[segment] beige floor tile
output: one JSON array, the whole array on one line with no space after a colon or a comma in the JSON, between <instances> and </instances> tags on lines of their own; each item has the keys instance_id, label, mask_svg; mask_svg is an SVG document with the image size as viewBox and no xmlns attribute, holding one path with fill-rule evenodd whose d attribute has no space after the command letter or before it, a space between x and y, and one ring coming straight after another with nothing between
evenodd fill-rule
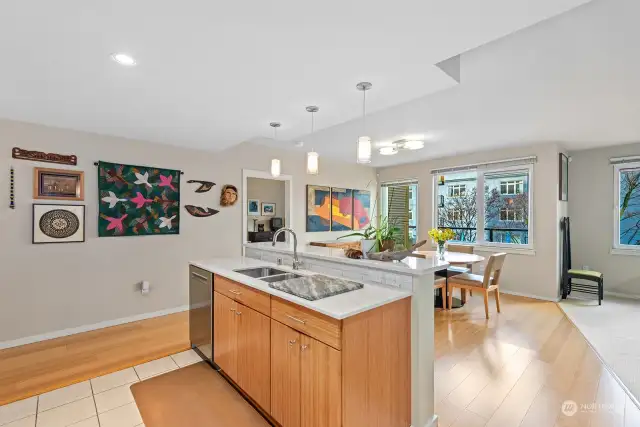
<instances>
[{"instance_id":1,"label":"beige floor tile","mask_svg":"<svg viewBox=\"0 0 640 427\"><path fill-rule=\"evenodd\" d=\"M46 393L39 396L38 408L38 412L42 412L60 406L91 396L92 392L91 386L89 381L85 381Z\"/></svg>"},{"instance_id":2,"label":"beige floor tile","mask_svg":"<svg viewBox=\"0 0 640 427\"><path fill-rule=\"evenodd\" d=\"M181 368L192 364L197 363L202 361L202 359L194 350L188 350L183 352L175 354L171 356L175 363Z\"/></svg>"},{"instance_id":3,"label":"beige floor tile","mask_svg":"<svg viewBox=\"0 0 640 427\"><path fill-rule=\"evenodd\" d=\"M100 427L99 424L97 416L84 420L79 422L68 427Z\"/></svg>"},{"instance_id":4,"label":"beige floor tile","mask_svg":"<svg viewBox=\"0 0 640 427\"><path fill-rule=\"evenodd\" d=\"M456 420L450 427L485 427L487 420L476 414L467 410L462 410Z\"/></svg>"},{"instance_id":5,"label":"beige floor tile","mask_svg":"<svg viewBox=\"0 0 640 427\"><path fill-rule=\"evenodd\" d=\"M139 381L137 374L133 368L129 368L92 379L91 382L94 394L100 393L116 387L137 382Z\"/></svg>"},{"instance_id":6,"label":"beige floor tile","mask_svg":"<svg viewBox=\"0 0 640 427\"><path fill-rule=\"evenodd\" d=\"M466 408L492 380L491 377L483 372L477 371L471 373L466 379L447 396L447 399L454 403L456 405L462 408Z\"/></svg>"},{"instance_id":7,"label":"beige floor tile","mask_svg":"<svg viewBox=\"0 0 640 427\"><path fill-rule=\"evenodd\" d=\"M554 426L562 409L562 405L565 400L565 395L549 387L545 386L539 392L526 414L520 426L521 427L550 427Z\"/></svg>"},{"instance_id":8,"label":"beige floor tile","mask_svg":"<svg viewBox=\"0 0 640 427\"><path fill-rule=\"evenodd\" d=\"M141 380L147 379L156 376L173 370L178 369L178 366L171 357L166 357L135 366L135 370Z\"/></svg>"},{"instance_id":9,"label":"beige floor tile","mask_svg":"<svg viewBox=\"0 0 640 427\"><path fill-rule=\"evenodd\" d=\"M142 419L135 403L134 402L98 415L101 427L134 427L139 425L142 423Z\"/></svg>"},{"instance_id":10,"label":"beige floor tile","mask_svg":"<svg viewBox=\"0 0 640 427\"><path fill-rule=\"evenodd\" d=\"M640 410L631 400L627 395L626 399L625 408L624 427L633 427L640 426Z\"/></svg>"},{"instance_id":11,"label":"beige floor tile","mask_svg":"<svg viewBox=\"0 0 640 427\"><path fill-rule=\"evenodd\" d=\"M36 419L36 415L32 415L25 418L19 419L21 420L14 421L8 424L3 425L3 427L35 427Z\"/></svg>"},{"instance_id":12,"label":"beige floor tile","mask_svg":"<svg viewBox=\"0 0 640 427\"><path fill-rule=\"evenodd\" d=\"M440 402L436 403L435 408L435 412L438 417L438 427L450 427L456 420L460 414L464 409L459 407L447 399L445 399Z\"/></svg>"},{"instance_id":13,"label":"beige floor tile","mask_svg":"<svg viewBox=\"0 0 640 427\"><path fill-rule=\"evenodd\" d=\"M130 390L130 385L124 385L98 394L94 395L96 405L98 413L106 412L134 401L134 398Z\"/></svg>"},{"instance_id":14,"label":"beige floor tile","mask_svg":"<svg viewBox=\"0 0 640 427\"><path fill-rule=\"evenodd\" d=\"M25 418L31 415L35 415L37 410L37 397L33 397L5 405L0 407L0 427L11 422Z\"/></svg>"},{"instance_id":15,"label":"beige floor tile","mask_svg":"<svg viewBox=\"0 0 640 427\"><path fill-rule=\"evenodd\" d=\"M96 415L96 412L93 397L88 397L38 414L36 427L65 427L92 417Z\"/></svg>"}]
</instances>

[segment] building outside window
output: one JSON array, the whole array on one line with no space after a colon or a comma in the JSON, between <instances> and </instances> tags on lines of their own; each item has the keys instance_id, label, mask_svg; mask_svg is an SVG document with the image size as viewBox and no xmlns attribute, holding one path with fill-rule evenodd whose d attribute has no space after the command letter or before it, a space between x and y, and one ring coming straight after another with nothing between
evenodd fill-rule
<instances>
[{"instance_id":1,"label":"building outside window","mask_svg":"<svg viewBox=\"0 0 640 427\"><path fill-rule=\"evenodd\" d=\"M454 240L458 242L488 244L493 243L528 246L531 231L529 218L531 209L529 185L534 166L527 164L520 166L510 166L502 168L478 168L477 170L439 174L436 178L436 223L439 228L451 228L456 236ZM477 190L483 188L482 193Z\"/></svg>"}]
</instances>

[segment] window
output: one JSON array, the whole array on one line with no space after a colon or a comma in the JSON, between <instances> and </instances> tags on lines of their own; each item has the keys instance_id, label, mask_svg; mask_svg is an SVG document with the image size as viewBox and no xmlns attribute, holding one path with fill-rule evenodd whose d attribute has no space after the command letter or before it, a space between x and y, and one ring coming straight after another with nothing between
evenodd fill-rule
<instances>
[{"instance_id":1,"label":"window","mask_svg":"<svg viewBox=\"0 0 640 427\"><path fill-rule=\"evenodd\" d=\"M405 247L409 247L417 242L418 211L418 189L416 181L412 181L391 182L381 184L381 211L383 217L387 217L389 222L394 225L400 230L395 239L397 244Z\"/></svg>"},{"instance_id":2,"label":"window","mask_svg":"<svg viewBox=\"0 0 640 427\"><path fill-rule=\"evenodd\" d=\"M454 241L468 243L530 246L531 225L529 220L531 216L531 202L530 181L533 171L533 164L508 165L499 169L494 164L478 166L476 170L460 172L444 173L438 171L435 179L436 195L435 223L439 228L451 228L456 236ZM638 212L640 222L640 186L639 184ZM640 241L640 223L638 237ZM444 182L439 178L444 176Z\"/></svg>"},{"instance_id":3,"label":"window","mask_svg":"<svg viewBox=\"0 0 640 427\"><path fill-rule=\"evenodd\" d=\"M523 193L524 181L522 180L517 181L501 181L500 186L500 190L501 194L506 195L514 195Z\"/></svg>"},{"instance_id":4,"label":"window","mask_svg":"<svg viewBox=\"0 0 640 427\"><path fill-rule=\"evenodd\" d=\"M615 188L614 193L616 200L616 212L614 221L615 227L615 233L614 248L640 250L640 162L634 163L625 163L614 165L615 175Z\"/></svg>"},{"instance_id":5,"label":"window","mask_svg":"<svg viewBox=\"0 0 640 427\"><path fill-rule=\"evenodd\" d=\"M460 197L465 195L466 193L466 185L464 184L456 184L452 185L449 185L449 197Z\"/></svg>"}]
</instances>

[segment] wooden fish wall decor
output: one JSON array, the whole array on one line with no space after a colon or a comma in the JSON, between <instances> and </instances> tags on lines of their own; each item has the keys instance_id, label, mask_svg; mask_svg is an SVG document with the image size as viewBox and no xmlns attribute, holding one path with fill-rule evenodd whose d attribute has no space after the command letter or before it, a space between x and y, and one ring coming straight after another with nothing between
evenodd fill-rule
<instances>
[{"instance_id":1,"label":"wooden fish wall decor","mask_svg":"<svg viewBox=\"0 0 640 427\"><path fill-rule=\"evenodd\" d=\"M202 207L191 205L185 205L185 208L189 214L195 217L209 217L214 215L218 213L219 211L214 209Z\"/></svg>"},{"instance_id":2,"label":"wooden fish wall decor","mask_svg":"<svg viewBox=\"0 0 640 427\"><path fill-rule=\"evenodd\" d=\"M196 183L201 185L194 191L197 193L202 193L210 191L212 187L216 185L214 182L198 180L188 180L187 183Z\"/></svg>"}]
</instances>

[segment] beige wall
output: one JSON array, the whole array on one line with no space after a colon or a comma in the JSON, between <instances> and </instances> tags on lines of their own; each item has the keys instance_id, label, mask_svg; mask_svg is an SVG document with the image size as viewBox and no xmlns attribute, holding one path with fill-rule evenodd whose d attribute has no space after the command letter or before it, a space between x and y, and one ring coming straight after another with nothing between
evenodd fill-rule
<instances>
[{"instance_id":1,"label":"beige wall","mask_svg":"<svg viewBox=\"0 0 640 427\"><path fill-rule=\"evenodd\" d=\"M294 211L291 225L298 231L302 241L335 238L336 233L305 233L305 184L331 185L363 189L369 184L375 189L375 170L367 167L320 159L320 174L316 176L305 175L305 152L279 151L246 143L221 153L197 151L118 138L0 120L0 189L4 199L0 206L0 289L0 342L188 305L187 264L189 260L241 254L241 243L246 225L242 223L242 202L227 208L219 208L219 192L222 185L229 183L242 189L242 168L269 171L270 159L276 155L282 160L282 173L293 176ZM97 238L97 170L93 163L99 160L182 169L181 204L208 205L221 211L211 218L194 218L181 210L180 235L112 238ZM31 243L32 213L32 175L34 166L57 167L53 165L11 159L10 150L15 146L27 149L78 155L78 170L85 171L86 243L35 245ZM8 170L12 163L16 169L16 210L8 209ZM210 180L218 183L210 193L195 194L195 185L185 184L188 179ZM143 280L151 281L151 292L146 297L139 294L138 283Z\"/></svg>"},{"instance_id":2,"label":"beige wall","mask_svg":"<svg viewBox=\"0 0 640 427\"><path fill-rule=\"evenodd\" d=\"M248 199L258 199L260 202L260 211L262 208L262 203L267 202L276 204L276 209L275 216L284 219L286 215L285 194L285 181L257 178L247 178L247 195ZM253 220L256 219L258 220L257 224L265 224L265 230L270 230L269 220L272 216L248 216L247 223L248 230L253 231Z\"/></svg>"},{"instance_id":3,"label":"beige wall","mask_svg":"<svg viewBox=\"0 0 640 427\"><path fill-rule=\"evenodd\" d=\"M613 238L614 178L613 166L609 162L610 157L633 156L640 155L640 144L618 146L574 152L570 152L571 160L569 171L569 213L571 220L572 258L573 267L580 268L585 265L604 274L605 291L640 297L640 259L636 256L611 254Z\"/></svg>"},{"instance_id":4,"label":"beige wall","mask_svg":"<svg viewBox=\"0 0 640 427\"><path fill-rule=\"evenodd\" d=\"M537 162L534 166L533 191L533 233L535 254L519 254L509 253L501 285L504 290L512 293L549 299L557 299L559 288L559 216L567 203L558 203L558 144L547 144L489 151L378 169L379 182L413 178L417 178L419 182L419 239L428 239L428 231L433 225L433 180L430 169L459 166L481 162L502 160L533 155L537 156ZM475 252L488 257L493 251L481 250L478 246Z\"/></svg>"}]
</instances>

